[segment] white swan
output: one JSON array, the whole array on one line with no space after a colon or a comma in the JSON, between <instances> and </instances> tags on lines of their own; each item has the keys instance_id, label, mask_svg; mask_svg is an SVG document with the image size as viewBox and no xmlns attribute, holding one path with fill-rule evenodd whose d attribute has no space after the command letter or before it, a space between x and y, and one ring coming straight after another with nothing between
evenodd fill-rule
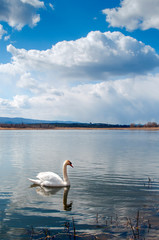
<instances>
[{"instance_id":1,"label":"white swan","mask_svg":"<svg viewBox=\"0 0 159 240\"><path fill-rule=\"evenodd\" d=\"M67 174L67 165L71 165L69 166L73 167L72 163L68 160L66 160L63 165L63 179L55 173L51 172L40 172L36 177L39 179L29 179L31 182L37 185L49 187L61 187L70 186L70 182L68 177Z\"/></svg>"}]
</instances>

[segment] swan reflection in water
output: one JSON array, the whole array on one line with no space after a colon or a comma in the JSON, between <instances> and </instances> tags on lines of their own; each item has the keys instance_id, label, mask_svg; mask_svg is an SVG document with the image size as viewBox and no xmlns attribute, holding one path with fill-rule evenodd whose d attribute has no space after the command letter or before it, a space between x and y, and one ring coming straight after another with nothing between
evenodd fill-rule
<instances>
[{"instance_id":1,"label":"swan reflection in water","mask_svg":"<svg viewBox=\"0 0 159 240\"><path fill-rule=\"evenodd\" d=\"M39 195L47 197L48 196L54 195L59 191L62 189L64 189L63 196L63 209L66 211L71 211L72 209L72 204L73 204L72 202L68 203L67 202L68 193L70 189L70 186L62 188L63 187L59 188L61 187L50 187L38 186L35 184L31 185L30 187L34 188L35 186L36 190L36 191Z\"/></svg>"}]
</instances>

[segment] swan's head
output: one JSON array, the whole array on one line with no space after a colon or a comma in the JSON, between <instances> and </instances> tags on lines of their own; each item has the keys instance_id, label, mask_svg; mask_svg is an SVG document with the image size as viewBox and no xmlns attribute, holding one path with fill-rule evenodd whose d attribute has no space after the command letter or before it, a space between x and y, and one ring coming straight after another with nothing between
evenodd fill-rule
<instances>
[{"instance_id":1,"label":"swan's head","mask_svg":"<svg viewBox=\"0 0 159 240\"><path fill-rule=\"evenodd\" d=\"M65 163L67 165L69 165L73 168L72 162L68 160L66 160Z\"/></svg>"}]
</instances>

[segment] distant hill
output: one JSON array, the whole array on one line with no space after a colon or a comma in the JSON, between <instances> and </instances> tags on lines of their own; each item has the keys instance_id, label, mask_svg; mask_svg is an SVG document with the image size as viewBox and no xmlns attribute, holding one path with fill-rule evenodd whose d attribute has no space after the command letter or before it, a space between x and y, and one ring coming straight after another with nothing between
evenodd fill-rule
<instances>
[{"instance_id":1,"label":"distant hill","mask_svg":"<svg viewBox=\"0 0 159 240\"><path fill-rule=\"evenodd\" d=\"M63 127L78 128L76 127L83 128L111 128L116 127L118 128L123 127L127 128L131 126L129 125L110 124L106 123L86 123L71 121L60 121L56 120L51 121L43 120L32 119L20 118L16 118L0 117L0 127L9 128L22 128L20 129L27 128L31 128L36 129L34 128L47 129L53 129L56 127Z\"/></svg>"},{"instance_id":2,"label":"distant hill","mask_svg":"<svg viewBox=\"0 0 159 240\"><path fill-rule=\"evenodd\" d=\"M47 123L51 124L58 123L63 123L70 124L75 123L77 122L69 121L55 121L39 120L34 119L18 118L12 118L4 117L0 117L0 124L38 124Z\"/></svg>"},{"instance_id":3,"label":"distant hill","mask_svg":"<svg viewBox=\"0 0 159 240\"><path fill-rule=\"evenodd\" d=\"M0 118L0 128L16 128L23 129L28 128L37 129L53 129L57 127L61 127L68 128L66 127L75 128L134 128L132 129L139 128L144 128L142 127L149 128L158 128L159 130L159 124L158 124L155 122L149 122L143 125L141 124L133 124L135 123L129 124L119 124L99 123L94 123L90 122L88 123L72 121L67 121L51 120L53 121L47 120L41 120L33 119L21 118L15 117L17 118L1 117Z\"/></svg>"}]
</instances>

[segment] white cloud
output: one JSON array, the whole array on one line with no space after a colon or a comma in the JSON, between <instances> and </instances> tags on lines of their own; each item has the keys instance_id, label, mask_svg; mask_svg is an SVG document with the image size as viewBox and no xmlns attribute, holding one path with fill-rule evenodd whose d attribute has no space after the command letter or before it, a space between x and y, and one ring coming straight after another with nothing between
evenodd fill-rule
<instances>
[{"instance_id":1,"label":"white cloud","mask_svg":"<svg viewBox=\"0 0 159 240\"><path fill-rule=\"evenodd\" d=\"M33 16L32 19L32 25L34 26L38 25L37 24L40 20L40 16L41 15L37 14Z\"/></svg>"},{"instance_id":2,"label":"white cloud","mask_svg":"<svg viewBox=\"0 0 159 240\"><path fill-rule=\"evenodd\" d=\"M23 3L26 3L31 5L36 8L39 8L44 7L44 2L43 1L35 0L19 0Z\"/></svg>"},{"instance_id":3,"label":"white cloud","mask_svg":"<svg viewBox=\"0 0 159 240\"><path fill-rule=\"evenodd\" d=\"M24 95L17 95L15 96L14 96L12 100L8 99L4 99L0 98L0 105L1 109L0 111L3 115L3 113L8 114L8 112L12 113L16 112L20 112L18 111L29 107L28 98L28 96Z\"/></svg>"},{"instance_id":4,"label":"white cloud","mask_svg":"<svg viewBox=\"0 0 159 240\"><path fill-rule=\"evenodd\" d=\"M17 84L18 87L28 89L32 89L36 88L37 84L36 80L32 78L30 73L24 73L20 78L20 79Z\"/></svg>"},{"instance_id":5,"label":"white cloud","mask_svg":"<svg viewBox=\"0 0 159 240\"><path fill-rule=\"evenodd\" d=\"M61 87L60 89L55 89L52 85L45 86L45 91L38 92L34 95L30 96L22 94L16 95L10 100L4 99L0 99L0 114L7 115L9 112L19 116L52 120L56 119L67 120L76 120L86 122L92 121L93 122L125 123L137 122L136 123L151 121L158 121L159 114L157 106L159 105L159 97L158 93L159 83L159 74L156 75L142 76L107 82L103 82L96 84L87 84L69 88Z\"/></svg>"},{"instance_id":6,"label":"white cloud","mask_svg":"<svg viewBox=\"0 0 159 240\"><path fill-rule=\"evenodd\" d=\"M18 108L28 108L28 96L24 95L15 95L17 96L13 97L13 101L11 102L10 103L12 107L20 109Z\"/></svg>"},{"instance_id":7,"label":"white cloud","mask_svg":"<svg viewBox=\"0 0 159 240\"><path fill-rule=\"evenodd\" d=\"M54 8L53 4L49 3L50 8L53 10L54 10Z\"/></svg>"},{"instance_id":8,"label":"white cloud","mask_svg":"<svg viewBox=\"0 0 159 240\"><path fill-rule=\"evenodd\" d=\"M7 41L10 39L10 35L8 35L4 37L4 40Z\"/></svg>"},{"instance_id":9,"label":"white cloud","mask_svg":"<svg viewBox=\"0 0 159 240\"><path fill-rule=\"evenodd\" d=\"M0 39L2 39L3 35L7 34L7 31L4 30L2 25L0 23Z\"/></svg>"},{"instance_id":10,"label":"white cloud","mask_svg":"<svg viewBox=\"0 0 159 240\"><path fill-rule=\"evenodd\" d=\"M0 0L0 21L4 21L8 23L11 27L18 29L16 30L20 30L26 25L28 25L32 27L36 26L36 25L40 20L40 15L38 14L36 14L36 9L39 8L44 7L44 3L43 1L35 0Z\"/></svg>"},{"instance_id":11,"label":"white cloud","mask_svg":"<svg viewBox=\"0 0 159 240\"><path fill-rule=\"evenodd\" d=\"M48 85L44 83L40 84L39 84L37 80L34 79L31 75L31 73L27 72L21 75L19 80L17 82L16 86L19 88L24 89L33 93L34 94L39 94L46 91L47 86Z\"/></svg>"},{"instance_id":12,"label":"white cloud","mask_svg":"<svg viewBox=\"0 0 159 240\"><path fill-rule=\"evenodd\" d=\"M121 2L121 6L116 8L103 10L103 13L106 14L106 21L109 22L110 26L115 27L124 27L128 30L131 31L139 28L140 29L144 30L148 29L153 28L159 29L159 1L157 0L122 0Z\"/></svg>"},{"instance_id":13,"label":"white cloud","mask_svg":"<svg viewBox=\"0 0 159 240\"><path fill-rule=\"evenodd\" d=\"M0 64L0 73L2 74L4 74L9 75L7 74L14 76L18 74L19 76L19 74L23 74L25 72L18 63L13 62L13 63Z\"/></svg>"},{"instance_id":14,"label":"white cloud","mask_svg":"<svg viewBox=\"0 0 159 240\"><path fill-rule=\"evenodd\" d=\"M119 32L108 32L102 33L98 31L96 32L91 32L84 38L79 39L75 41L66 41L60 42L53 46L52 48L45 51L34 50L16 49L13 45L9 45L7 49L12 55L12 68L20 69L24 71L33 71L42 72L54 76L52 80L66 79L71 77L75 79L92 80L107 80L111 76L133 74L144 73L152 70L159 65L159 57L153 48L131 37L126 36ZM0 73L4 68L3 64L0 68Z\"/></svg>"},{"instance_id":15,"label":"white cloud","mask_svg":"<svg viewBox=\"0 0 159 240\"><path fill-rule=\"evenodd\" d=\"M87 122L98 122L122 123L158 121L159 115L158 109L155 107L159 105L159 97L158 93L159 83L159 74L154 75L145 75L159 65L158 56L154 49L135 39L124 35L119 32L108 32L104 33L98 32L90 32L87 37L79 39L75 41L64 41L52 46L52 48L45 51L18 49L11 45L6 48L12 55L12 59L10 63L0 65L0 71L1 77L0 81L2 89L7 89L7 91L0 90L1 95L0 104L0 115L7 116L17 116L52 120L56 119L63 120L75 120ZM70 78L73 85L70 84Z\"/></svg>"}]
</instances>

